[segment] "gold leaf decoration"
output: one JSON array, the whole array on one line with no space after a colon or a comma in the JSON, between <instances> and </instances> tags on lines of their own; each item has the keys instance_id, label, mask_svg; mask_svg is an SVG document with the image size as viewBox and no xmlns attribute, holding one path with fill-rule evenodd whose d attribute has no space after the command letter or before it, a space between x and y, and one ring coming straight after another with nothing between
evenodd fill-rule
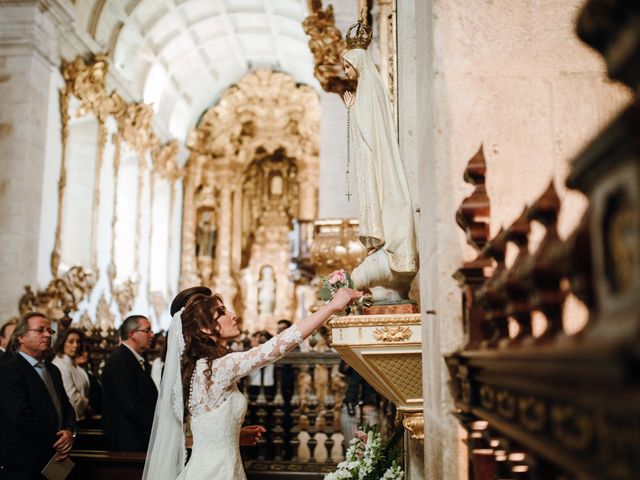
<instances>
[{"instance_id":1,"label":"gold leaf decoration","mask_svg":"<svg viewBox=\"0 0 640 480\"><path fill-rule=\"evenodd\" d=\"M380 327L374 330L373 335L376 340L384 342L399 342L407 340L411 337L412 331L410 327L406 326L383 326L385 327Z\"/></svg>"}]
</instances>

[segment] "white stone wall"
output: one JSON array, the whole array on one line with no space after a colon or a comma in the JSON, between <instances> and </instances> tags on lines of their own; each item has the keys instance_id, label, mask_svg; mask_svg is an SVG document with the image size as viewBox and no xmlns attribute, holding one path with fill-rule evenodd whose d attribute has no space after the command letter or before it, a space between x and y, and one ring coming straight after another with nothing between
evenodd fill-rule
<instances>
[{"instance_id":1,"label":"white stone wall","mask_svg":"<svg viewBox=\"0 0 640 480\"><path fill-rule=\"evenodd\" d=\"M420 214L418 219L421 260L420 285L423 331L425 415L425 478L466 478L466 459L459 428L451 413L453 407L447 387L448 376L442 355L461 346L462 339L460 291L451 276L464 259L473 255L454 219L456 209L473 188L461 180L469 158L484 144L488 171L487 187L491 202L491 230L494 235L501 225L507 225L554 180L559 193L566 199L559 229L564 236L575 226L586 205L581 196L562 187L571 156L627 102L627 92L607 81L599 57L580 43L574 33L574 19L583 1L467 0L411 0L399 2L400 135L402 152L410 178L416 178L411 187Z\"/></svg>"},{"instance_id":2,"label":"white stone wall","mask_svg":"<svg viewBox=\"0 0 640 480\"><path fill-rule=\"evenodd\" d=\"M44 201L42 188L46 149L47 130L50 126L54 72L58 61L55 48L57 15L61 14L53 4L50 10L38 7L37 2L4 3L0 4L0 244L2 248L0 259L0 324L16 312L18 299L25 285L34 283L37 277L41 208Z\"/></svg>"}]
</instances>

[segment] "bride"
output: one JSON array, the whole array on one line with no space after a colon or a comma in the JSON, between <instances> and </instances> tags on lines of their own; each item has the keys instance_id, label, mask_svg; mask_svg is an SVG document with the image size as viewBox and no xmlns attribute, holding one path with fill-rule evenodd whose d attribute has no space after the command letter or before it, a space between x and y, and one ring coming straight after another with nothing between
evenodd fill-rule
<instances>
[{"instance_id":1,"label":"bride","mask_svg":"<svg viewBox=\"0 0 640 480\"><path fill-rule=\"evenodd\" d=\"M237 316L226 308L221 297L205 287L195 287L180 292L173 301L171 309L173 316L167 339L168 349L143 477L149 480L246 480L239 448L241 427L247 408L247 401L237 387L237 380L280 358L298 345L331 316L362 295L358 290L340 289L329 303L265 343L248 351L230 353L226 347L227 342L241 335ZM185 466L184 419L189 422L193 438L192 455Z\"/></svg>"}]
</instances>

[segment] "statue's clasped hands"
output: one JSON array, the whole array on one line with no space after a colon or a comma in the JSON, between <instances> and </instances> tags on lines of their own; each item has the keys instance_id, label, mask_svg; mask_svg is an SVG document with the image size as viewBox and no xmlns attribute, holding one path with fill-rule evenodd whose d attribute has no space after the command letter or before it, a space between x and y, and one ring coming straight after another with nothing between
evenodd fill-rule
<instances>
[{"instance_id":1,"label":"statue's clasped hands","mask_svg":"<svg viewBox=\"0 0 640 480\"><path fill-rule=\"evenodd\" d=\"M346 90L343 96L343 99L347 108L351 108L355 102L355 95L351 92Z\"/></svg>"}]
</instances>

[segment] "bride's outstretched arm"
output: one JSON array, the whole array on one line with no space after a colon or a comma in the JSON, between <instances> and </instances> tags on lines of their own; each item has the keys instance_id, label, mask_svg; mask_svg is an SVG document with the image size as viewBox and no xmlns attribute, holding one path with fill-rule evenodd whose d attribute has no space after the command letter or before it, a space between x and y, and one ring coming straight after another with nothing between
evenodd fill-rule
<instances>
[{"instance_id":1,"label":"bride's outstretched arm","mask_svg":"<svg viewBox=\"0 0 640 480\"><path fill-rule=\"evenodd\" d=\"M334 314L344 309L351 301L361 297L363 293L357 290L343 288L338 290L331 301L312 314L280 333L264 344L244 352L237 352L229 354L217 360L218 364L215 369L220 378L224 377L226 385L264 366L277 360L293 349Z\"/></svg>"},{"instance_id":2,"label":"bride's outstretched arm","mask_svg":"<svg viewBox=\"0 0 640 480\"><path fill-rule=\"evenodd\" d=\"M361 297L363 293L357 290L343 288L338 290L331 301L309 316L298 322L296 325L298 327L303 338L307 337L312 333L333 315L342 310L352 301Z\"/></svg>"}]
</instances>

